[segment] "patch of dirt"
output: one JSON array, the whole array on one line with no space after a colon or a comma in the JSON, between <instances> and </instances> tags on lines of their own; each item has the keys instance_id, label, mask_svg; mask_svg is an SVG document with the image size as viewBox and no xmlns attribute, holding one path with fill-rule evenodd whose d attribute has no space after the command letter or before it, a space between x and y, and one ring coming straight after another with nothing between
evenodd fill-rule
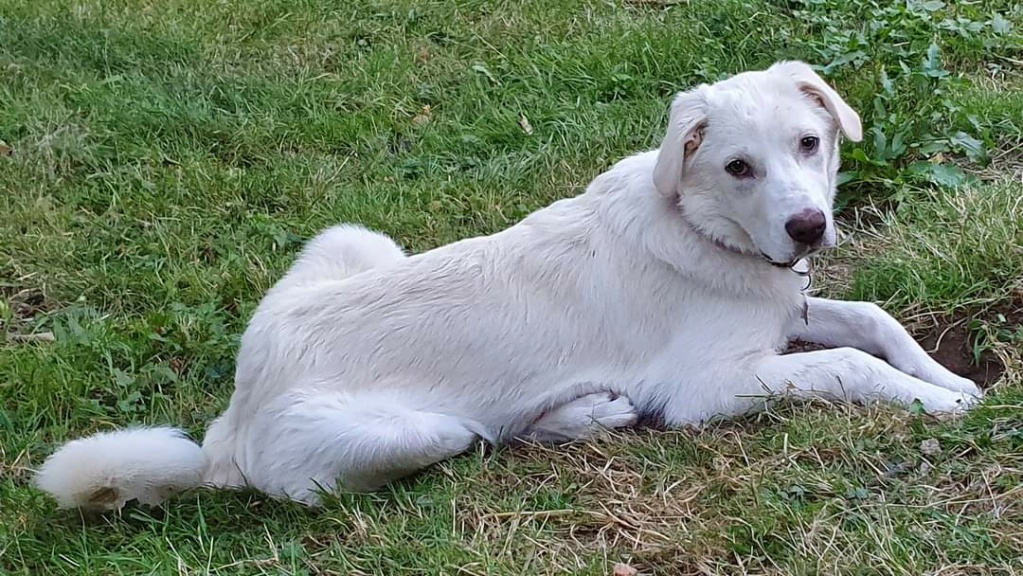
<instances>
[{"instance_id":1,"label":"patch of dirt","mask_svg":"<svg viewBox=\"0 0 1023 576\"><path fill-rule=\"evenodd\" d=\"M936 327L921 334L915 334L922 347L939 363L956 374L974 381L982 388L987 388L995 383L1005 371L1001 362L989 348L985 348L979 352L979 358L975 358L974 347L977 335L970 331L967 320L939 323Z\"/></svg>"},{"instance_id":2,"label":"patch of dirt","mask_svg":"<svg viewBox=\"0 0 1023 576\"><path fill-rule=\"evenodd\" d=\"M0 346L15 345L26 343L43 343L52 342L54 338L53 333L48 331L37 332L32 326L34 319L38 316L56 308L55 304L48 298L42 290L23 287L17 284L0 282Z\"/></svg>"},{"instance_id":3,"label":"patch of dirt","mask_svg":"<svg viewBox=\"0 0 1023 576\"><path fill-rule=\"evenodd\" d=\"M808 352L823 350L828 349L828 347L815 343L796 339L790 342L784 353L786 354Z\"/></svg>"},{"instance_id":4,"label":"patch of dirt","mask_svg":"<svg viewBox=\"0 0 1023 576\"><path fill-rule=\"evenodd\" d=\"M47 312L53 308L53 304L41 290L25 288L11 284L0 283L0 296L10 307L13 317L17 321L27 321L39 314Z\"/></svg>"},{"instance_id":5,"label":"patch of dirt","mask_svg":"<svg viewBox=\"0 0 1023 576\"><path fill-rule=\"evenodd\" d=\"M987 388L996 382L1005 372L1005 367L988 345L979 348L979 358L975 358L974 352L979 334L969 328L973 320L991 324L1011 332L1023 329L1023 298L1012 302L987 309L979 313L967 311L954 314L952 318L939 319L920 329L913 334L932 357L955 373L975 381L983 388Z\"/></svg>"}]
</instances>

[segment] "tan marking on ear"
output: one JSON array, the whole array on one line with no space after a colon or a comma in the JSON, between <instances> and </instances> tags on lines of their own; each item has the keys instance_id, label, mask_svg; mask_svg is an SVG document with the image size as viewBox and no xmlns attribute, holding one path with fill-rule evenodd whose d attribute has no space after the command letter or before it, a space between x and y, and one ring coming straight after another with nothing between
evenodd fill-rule
<instances>
[{"instance_id":1,"label":"tan marking on ear","mask_svg":"<svg viewBox=\"0 0 1023 576\"><path fill-rule=\"evenodd\" d=\"M693 132L690 138L686 142L684 146L684 158L688 158L690 156L698 149L702 142L705 126L700 124Z\"/></svg>"},{"instance_id":2,"label":"tan marking on ear","mask_svg":"<svg viewBox=\"0 0 1023 576\"><path fill-rule=\"evenodd\" d=\"M814 91L803 87L802 92L808 96L819 106L827 111L827 107L824 100L821 95Z\"/></svg>"}]
</instances>

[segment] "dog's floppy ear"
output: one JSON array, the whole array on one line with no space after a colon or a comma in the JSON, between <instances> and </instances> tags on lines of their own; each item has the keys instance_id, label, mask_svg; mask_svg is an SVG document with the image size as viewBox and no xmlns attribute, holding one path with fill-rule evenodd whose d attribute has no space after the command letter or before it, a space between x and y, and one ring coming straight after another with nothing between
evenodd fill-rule
<instances>
[{"instance_id":1,"label":"dog's floppy ear","mask_svg":"<svg viewBox=\"0 0 1023 576\"><path fill-rule=\"evenodd\" d=\"M671 196L677 193L677 189L685 158L693 153L701 144L707 113L706 86L702 85L690 91L679 93L672 103L667 130L659 152L653 174L654 183L658 191L665 196Z\"/></svg>"},{"instance_id":2,"label":"dog's floppy ear","mask_svg":"<svg viewBox=\"0 0 1023 576\"><path fill-rule=\"evenodd\" d=\"M822 105L837 122L844 135L852 141L857 142L862 141L862 128L859 115L806 63L798 61L781 61L770 67L769 71L786 75L793 79L802 91L814 98Z\"/></svg>"}]
</instances>

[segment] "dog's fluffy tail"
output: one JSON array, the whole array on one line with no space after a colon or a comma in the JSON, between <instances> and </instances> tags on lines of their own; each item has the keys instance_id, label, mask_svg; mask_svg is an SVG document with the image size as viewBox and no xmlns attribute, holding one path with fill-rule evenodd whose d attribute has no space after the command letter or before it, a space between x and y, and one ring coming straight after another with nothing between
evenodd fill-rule
<instances>
[{"instance_id":1,"label":"dog's fluffy tail","mask_svg":"<svg viewBox=\"0 0 1023 576\"><path fill-rule=\"evenodd\" d=\"M89 510L118 510L128 501L137 500L142 504L157 505L178 492L202 486L208 459L201 448L180 430L166 427L151 428L134 428L98 434L70 442L49 457L37 473L35 482L38 487L52 496L61 508L79 508Z\"/></svg>"}]
</instances>

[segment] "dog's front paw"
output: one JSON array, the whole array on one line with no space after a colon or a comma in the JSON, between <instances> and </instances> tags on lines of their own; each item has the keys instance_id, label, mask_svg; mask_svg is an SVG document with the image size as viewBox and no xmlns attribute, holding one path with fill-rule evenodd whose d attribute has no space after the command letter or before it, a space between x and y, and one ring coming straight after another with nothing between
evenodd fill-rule
<instances>
[{"instance_id":1,"label":"dog's front paw","mask_svg":"<svg viewBox=\"0 0 1023 576\"><path fill-rule=\"evenodd\" d=\"M960 414L964 413L979 403L983 400L983 394L979 390L977 395L964 392L960 392L947 390L941 390L936 393L929 394L926 398L917 398L922 404L925 412L932 414Z\"/></svg>"},{"instance_id":2,"label":"dog's front paw","mask_svg":"<svg viewBox=\"0 0 1023 576\"><path fill-rule=\"evenodd\" d=\"M961 377L949 371L942 368L940 373L923 374L920 378L939 387L950 391L957 392L975 397L982 398L984 393L972 380Z\"/></svg>"},{"instance_id":3,"label":"dog's front paw","mask_svg":"<svg viewBox=\"0 0 1023 576\"><path fill-rule=\"evenodd\" d=\"M936 362L932 360L925 363L911 365L905 372L919 379L949 391L958 392L977 397L983 397L983 391L972 380L956 375Z\"/></svg>"},{"instance_id":4,"label":"dog's front paw","mask_svg":"<svg viewBox=\"0 0 1023 576\"><path fill-rule=\"evenodd\" d=\"M936 385L949 390L962 393L977 398L983 398L984 392L978 387L976 383L969 379L961 377L949 372L940 382L935 382Z\"/></svg>"}]
</instances>

